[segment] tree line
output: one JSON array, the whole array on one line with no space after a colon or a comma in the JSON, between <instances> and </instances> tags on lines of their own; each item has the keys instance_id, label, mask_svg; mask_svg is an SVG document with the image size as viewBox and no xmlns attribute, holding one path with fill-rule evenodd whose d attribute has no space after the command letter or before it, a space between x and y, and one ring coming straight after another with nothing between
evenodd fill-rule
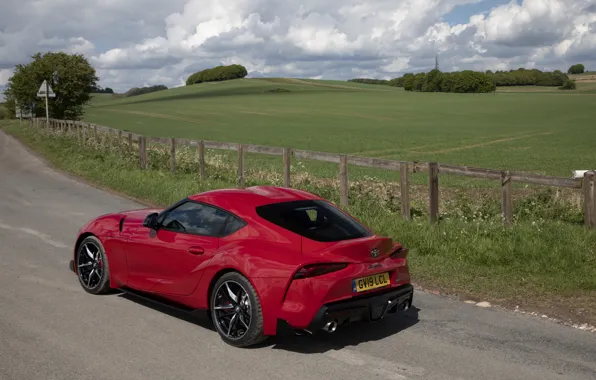
<instances>
[{"instance_id":1,"label":"tree line","mask_svg":"<svg viewBox=\"0 0 596 380\"><path fill-rule=\"evenodd\" d=\"M520 68L507 71L493 71L480 72L469 70L450 72L445 72L435 69L427 73L407 73L400 77L389 80L362 78L358 78L347 80L351 82L392 86L395 87L402 87L407 91L432 92L477 93L493 92L499 86L541 86L558 87L562 89L575 89L575 83L564 73L559 70L551 72L544 72L537 69L528 69Z\"/></svg>"}]
</instances>

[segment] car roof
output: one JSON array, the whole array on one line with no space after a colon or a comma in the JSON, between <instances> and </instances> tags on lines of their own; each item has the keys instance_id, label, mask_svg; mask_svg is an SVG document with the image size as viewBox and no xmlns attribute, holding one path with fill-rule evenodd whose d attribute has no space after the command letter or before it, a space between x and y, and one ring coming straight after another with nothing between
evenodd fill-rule
<instances>
[{"instance_id":1,"label":"car roof","mask_svg":"<svg viewBox=\"0 0 596 380\"><path fill-rule=\"evenodd\" d=\"M187 197L191 200L209 204L225 209L242 217L246 215L254 215L256 207L268 204L282 202L308 200L319 200L324 199L312 193L296 189L275 186L253 186L242 189L238 188L230 188L211 190Z\"/></svg>"}]
</instances>

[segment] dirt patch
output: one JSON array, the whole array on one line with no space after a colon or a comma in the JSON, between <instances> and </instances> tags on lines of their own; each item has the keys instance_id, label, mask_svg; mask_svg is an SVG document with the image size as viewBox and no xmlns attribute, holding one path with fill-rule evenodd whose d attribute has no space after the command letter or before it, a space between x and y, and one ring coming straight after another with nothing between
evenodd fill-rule
<instances>
[{"instance_id":1,"label":"dirt patch","mask_svg":"<svg viewBox=\"0 0 596 380\"><path fill-rule=\"evenodd\" d=\"M496 144L498 143L511 141L533 137L543 135L549 135L554 132L544 132L542 133L538 133L515 137L506 138L480 143L462 146L433 151L419 151L411 150L410 153L428 154L432 154L445 153L462 150L470 149L483 146Z\"/></svg>"},{"instance_id":2,"label":"dirt patch","mask_svg":"<svg viewBox=\"0 0 596 380\"><path fill-rule=\"evenodd\" d=\"M521 312L534 315L541 318L554 318L559 322L568 325L580 325L584 324L596 326L596 292L588 292L587 294L579 296L555 297L549 294L549 298L535 298L505 299L492 297L477 293L473 294L431 284L425 282L413 281L414 286L424 292L436 295L451 297L463 301L471 301L478 302L487 301L494 306L502 308L511 311Z\"/></svg>"}]
</instances>

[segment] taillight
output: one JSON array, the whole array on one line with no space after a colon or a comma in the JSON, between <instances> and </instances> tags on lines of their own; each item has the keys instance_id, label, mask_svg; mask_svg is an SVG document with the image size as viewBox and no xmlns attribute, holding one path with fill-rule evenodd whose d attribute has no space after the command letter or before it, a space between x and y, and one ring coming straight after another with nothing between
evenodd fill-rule
<instances>
[{"instance_id":1,"label":"taillight","mask_svg":"<svg viewBox=\"0 0 596 380\"><path fill-rule=\"evenodd\" d=\"M409 249L404 247L400 247L394 251L390 256L393 259L397 259L399 258L406 259L409 252Z\"/></svg>"},{"instance_id":2,"label":"taillight","mask_svg":"<svg viewBox=\"0 0 596 380\"><path fill-rule=\"evenodd\" d=\"M323 264L314 264L305 266L298 270L294 276L294 279L299 279L312 277L321 275L337 271L345 268L349 265L346 263L325 263Z\"/></svg>"}]
</instances>

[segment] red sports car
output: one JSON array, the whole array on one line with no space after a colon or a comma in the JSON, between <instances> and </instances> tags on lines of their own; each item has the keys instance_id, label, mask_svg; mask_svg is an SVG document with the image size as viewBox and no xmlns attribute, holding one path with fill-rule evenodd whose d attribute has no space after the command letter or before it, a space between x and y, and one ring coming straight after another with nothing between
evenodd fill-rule
<instances>
[{"instance_id":1,"label":"red sports car","mask_svg":"<svg viewBox=\"0 0 596 380\"><path fill-rule=\"evenodd\" d=\"M390 238L376 235L354 218L324 199L313 194L295 189L269 186L257 186L244 189L224 189L205 192L188 197L165 209L144 209L113 213L97 217L81 228L77 237L70 269L76 273L84 290L94 295L117 289L188 311L206 310L224 342L239 347L253 345L278 332L278 325L281 320L297 332L322 330L333 333L339 325L356 321L376 321L391 313L408 309L412 305L413 293L407 260L408 250Z\"/></svg>"}]
</instances>

